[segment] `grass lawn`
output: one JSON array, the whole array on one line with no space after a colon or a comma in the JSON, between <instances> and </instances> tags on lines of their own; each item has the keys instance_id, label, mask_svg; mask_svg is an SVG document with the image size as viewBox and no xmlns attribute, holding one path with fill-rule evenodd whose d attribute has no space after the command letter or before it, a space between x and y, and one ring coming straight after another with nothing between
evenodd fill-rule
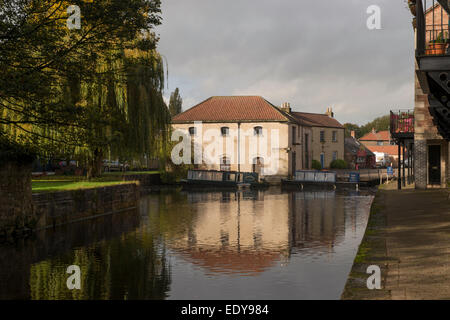
<instances>
[{"instance_id":1,"label":"grass lawn","mask_svg":"<svg viewBox=\"0 0 450 320\"><path fill-rule=\"evenodd\" d=\"M127 183L131 183L132 181L127 182L119 181L109 181L105 182L97 181L79 181L57 180L32 180L32 192L35 193L49 192L62 191L95 188L108 186Z\"/></svg>"},{"instance_id":2,"label":"grass lawn","mask_svg":"<svg viewBox=\"0 0 450 320\"><path fill-rule=\"evenodd\" d=\"M89 182L100 182L119 181L122 176L135 175L155 174L159 174L159 171L129 171L127 172L107 172L103 173L101 177L92 178ZM31 179L34 181L72 181L70 182L77 181L79 182L84 181L88 181L85 176L61 175L49 175L47 176L36 176Z\"/></svg>"},{"instance_id":3,"label":"grass lawn","mask_svg":"<svg viewBox=\"0 0 450 320\"><path fill-rule=\"evenodd\" d=\"M105 172L104 171L103 176L114 176L131 175L137 175L154 174L158 174L161 172L159 171L127 171L125 172Z\"/></svg>"},{"instance_id":4,"label":"grass lawn","mask_svg":"<svg viewBox=\"0 0 450 320\"><path fill-rule=\"evenodd\" d=\"M32 189L33 193L63 191L70 190L94 188L133 182L131 181L122 181L122 177L125 175L133 175L156 174L161 173L158 171L130 171L126 172L108 172L99 177L88 180L83 176L54 175L35 177L32 178Z\"/></svg>"}]
</instances>

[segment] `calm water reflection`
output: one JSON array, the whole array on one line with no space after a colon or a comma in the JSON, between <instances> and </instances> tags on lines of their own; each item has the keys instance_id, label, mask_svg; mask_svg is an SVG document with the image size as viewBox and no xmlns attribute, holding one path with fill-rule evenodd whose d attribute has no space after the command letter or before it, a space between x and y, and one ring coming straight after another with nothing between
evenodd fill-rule
<instances>
[{"instance_id":1,"label":"calm water reflection","mask_svg":"<svg viewBox=\"0 0 450 320\"><path fill-rule=\"evenodd\" d=\"M322 191L310 192L281 192L277 190L251 192L170 193L150 195L142 199L138 210L102 218L98 220L74 224L52 231L41 232L34 239L12 246L0 246L0 298L5 299L249 299L339 299L366 225L370 205L373 198L370 193ZM70 291L66 287L66 267L73 264L80 265L82 274L82 289Z\"/></svg>"}]
</instances>

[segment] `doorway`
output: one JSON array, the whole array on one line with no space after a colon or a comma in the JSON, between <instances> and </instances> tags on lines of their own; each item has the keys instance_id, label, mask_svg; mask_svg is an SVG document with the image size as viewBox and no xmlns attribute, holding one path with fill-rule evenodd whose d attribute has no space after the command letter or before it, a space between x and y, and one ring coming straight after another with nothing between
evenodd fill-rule
<instances>
[{"instance_id":1,"label":"doorway","mask_svg":"<svg viewBox=\"0 0 450 320\"><path fill-rule=\"evenodd\" d=\"M225 156L221 158L220 167L220 171L230 171L231 169L231 165L230 158Z\"/></svg>"},{"instance_id":2,"label":"doorway","mask_svg":"<svg viewBox=\"0 0 450 320\"><path fill-rule=\"evenodd\" d=\"M292 154L292 175L295 176L296 172L296 154L294 151Z\"/></svg>"},{"instance_id":3,"label":"doorway","mask_svg":"<svg viewBox=\"0 0 450 320\"><path fill-rule=\"evenodd\" d=\"M429 184L434 185L440 185L441 183L441 146L439 145L431 145L429 146L428 147L428 166Z\"/></svg>"},{"instance_id":4,"label":"doorway","mask_svg":"<svg viewBox=\"0 0 450 320\"><path fill-rule=\"evenodd\" d=\"M252 170L254 173L258 173L259 176L263 175L263 172L264 162L262 157L257 157L253 159L253 163Z\"/></svg>"}]
</instances>

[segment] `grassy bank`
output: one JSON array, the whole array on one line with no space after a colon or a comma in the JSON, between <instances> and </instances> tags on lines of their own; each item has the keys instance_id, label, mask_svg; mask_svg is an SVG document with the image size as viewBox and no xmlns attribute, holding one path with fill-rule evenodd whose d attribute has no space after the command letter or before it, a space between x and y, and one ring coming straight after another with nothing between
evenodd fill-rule
<instances>
[{"instance_id":1,"label":"grassy bank","mask_svg":"<svg viewBox=\"0 0 450 320\"><path fill-rule=\"evenodd\" d=\"M382 290L369 290L366 283L370 274L366 273L368 266L372 265L376 265L380 267L382 275L386 275L387 261L386 239L384 232L386 225L386 217L384 209L385 203L384 198L385 194L384 186L380 186L378 190L371 206L369 218L365 233L353 263L351 271L348 277L346 285L342 294L341 299L347 300L386 299L390 299L390 292L385 289L385 277L382 276Z\"/></svg>"},{"instance_id":2,"label":"grassy bank","mask_svg":"<svg viewBox=\"0 0 450 320\"><path fill-rule=\"evenodd\" d=\"M36 177L32 178L32 193L63 191L82 189L96 188L132 182L133 181L123 181L123 176L154 174L158 174L161 172L155 171L132 171L128 172L109 172L105 173L100 177L93 178L88 180L83 176L53 175Z\"/></svg>"},{"instance_id":3,"label":"grassy bank","mask_svg":"<svg viewBox=\"0 0 450 320\"><path fill-rule=\"evenodd\" d=\"M119 180L122 176L138 175L155 174L160 174L160 171L128 171L126 172L107 172L103 173L100 177L92 178L89 180L84 176L66 175L53 175L33 176L33 181L45 180L48 181L53 180L70 181L95 181L93 182L102 181L115 181Z\"/></svg>"},{"instance_id":4,"label":"grassy bank","mask_svg":"<svg viewBox=\"0 0 450 320\"><path fill-rule=\"evenodd\" d=\"M133 181L126 182L120 181L109 181L105 182L95 181L97 182L91 181L78 181L56 180L40 180L38 181L32 181L32 192L35 193L50 192L63 191L83 189L98 188L103 187L120 184L129 183Z\"/></svg>"}]
</instances>

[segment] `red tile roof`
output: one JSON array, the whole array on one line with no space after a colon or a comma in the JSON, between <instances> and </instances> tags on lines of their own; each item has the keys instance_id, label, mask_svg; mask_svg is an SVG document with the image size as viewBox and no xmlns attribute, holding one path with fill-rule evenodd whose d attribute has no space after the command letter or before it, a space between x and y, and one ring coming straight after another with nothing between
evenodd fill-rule
<instances>
[{"instance_id":1,"label":"red tile roof","mask_svg":"<svg viewBox=\"0 0 450 320\"><path fill-rule=\"evenodd\" d=\"M181 123L197 121L210 122L223 122L246 121L289 121L290 117L260 96L213 96L180 114L174 116L171 123Z\"/></svg>"},{"instance_id":2,"label":"red tile roof","mask_svg":"<svg viewBox=\"0 0 450 320\"><path fill-rule=\"evenodd\" d=\"M365 135L358 140L362 141L389 141L390 139L390 132L388 131L380 131L375 133L371 132Z\"/></svg>"},{"instance_id":3,"label":"red tile roof","mask_svg":"<svg viewBox=\"0 0 450 320\"><path fill-rule=\"evenodd\" d=\"M317 114L313 113L297 112L292 112L291 114L297 119L300 121L304 121L307 124L314 127L323 127L340 128L344 128L342 124L341 124L335 119L331 117L326 114Z\"/></svg>"},{"instance_id":4,"label":"red tile roof","mask_svg":"<svg viewBox=\"0 0 450 320\"><path fill-rule=\"evenodd\" d=\"M398 156L398 146L394 145L388 145L386 146L366 146L369 150L373 152L386 153L392 156Z\"/></svg>"}]
</instances>

